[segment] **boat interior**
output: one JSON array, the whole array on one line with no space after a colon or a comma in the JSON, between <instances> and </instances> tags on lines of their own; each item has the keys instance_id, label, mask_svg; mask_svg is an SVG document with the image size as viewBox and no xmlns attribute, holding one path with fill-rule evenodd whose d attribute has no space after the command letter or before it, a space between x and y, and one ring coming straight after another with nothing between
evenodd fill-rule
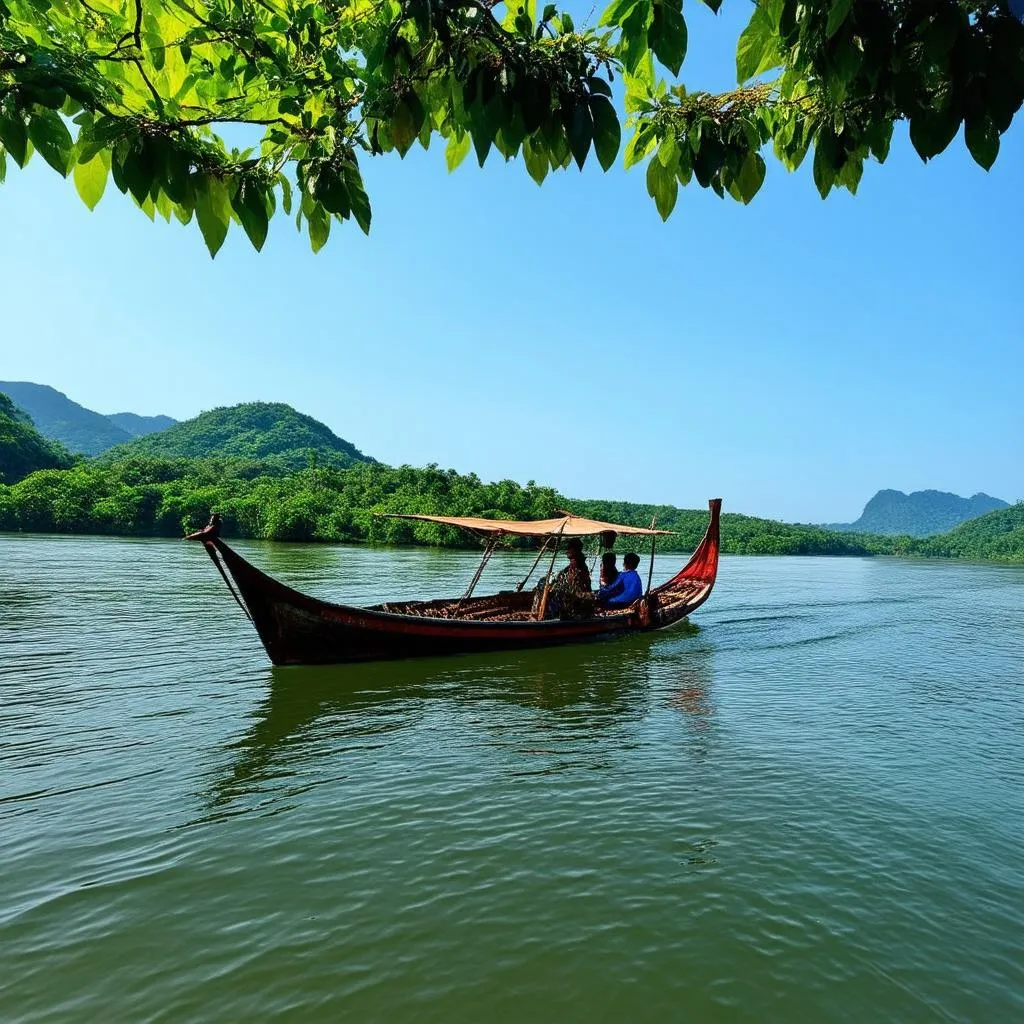
<instances>
[{"instance_id":1,"label":"boat interior","mask_svg":"<svg viewBox=\"0 0 1024 1024\"><path fill-rule=\"evenodd\" d=\"M536 591L531 590L505 591L489 596L438 599L426 601L394 601L372 605L368 610L416 617L500 622L531 621L536 619L535 606ZM704 580L683 580L664 591L651 593L649 600L666 611L693 600L708 586ZM622 609L603 610L595 607L589 618L621 614Z\"/></svg>"}]
</instances>

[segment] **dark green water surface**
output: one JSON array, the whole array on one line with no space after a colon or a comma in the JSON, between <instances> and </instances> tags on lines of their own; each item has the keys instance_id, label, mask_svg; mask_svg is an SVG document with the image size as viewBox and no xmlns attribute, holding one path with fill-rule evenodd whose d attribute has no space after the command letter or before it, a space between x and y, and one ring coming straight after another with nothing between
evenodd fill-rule
<instances>
[{"instance_id":1,"label":"dark green water surface","mask_svg":"<svg viewBox=\"0 0 1024 1024\"><path fill-rule=\"evenodd\" d=\"M726 558L715 593L690 626L650 638L547 651L327 669L274 669L201 549L174 541L0 537L0 1021L23 1021L1024 1021L1024 569L991 565L815 558ZM459 592L473 555L251 544L239 546L255 561L300 589L352 603ZM523 558L496 558L492 584L516 578Z\"/></svg>"}]
</instances>

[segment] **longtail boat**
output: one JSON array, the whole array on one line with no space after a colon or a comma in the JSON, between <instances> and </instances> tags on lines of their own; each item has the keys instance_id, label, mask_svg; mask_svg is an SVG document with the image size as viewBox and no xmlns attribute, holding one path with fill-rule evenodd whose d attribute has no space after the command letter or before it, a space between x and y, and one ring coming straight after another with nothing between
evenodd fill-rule
<instances>
[{"instance_id":1,"label":"longtail boat","mask_svg":"<svg viewBox=\"0 0 1024 1024\"><path fill-rule=\"evenodd\" d=\"M458 527L485 539L484 557L462 598L388 602L361 608L326 602L296 591L256 568L220 538L220 516L214 515L206 528L185 538L201 542L237 601L254 626L269 657L275 665L328 664L550 646L595 640L666 628L680 622L707 600L716 580L719 554L721 498L709 500L710 520L705 535L686 565L672 579L651 588L656 537L669 531L602 522L568 514L537 522L426 515L394 516ZM645 594L626 609L596 610L582 618L546 618L546 600L556 556L563 538L613 534L651 537L651 560ZM544 539L530 573L515 589L477 598L472 593L498 543L509 535ZM552 553L546 578L536 591L525 589L530 577L548 550Z\"/></svg>"}]
</instances>

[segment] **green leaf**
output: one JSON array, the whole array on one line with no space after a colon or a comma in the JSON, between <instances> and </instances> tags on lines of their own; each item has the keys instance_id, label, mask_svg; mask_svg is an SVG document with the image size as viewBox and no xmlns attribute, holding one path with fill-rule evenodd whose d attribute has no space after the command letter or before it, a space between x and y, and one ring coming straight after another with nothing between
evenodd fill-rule
<instances>
[{"instance_id":1,"label":"green leaf","mask_svg":"<svg viewBox=\"0 0 1024 1024\"><path fill-rule=\"evenodd\" d=\"M160 71L163 69L165 62L165 48L163 40L158 32L151 30L144 33L144 40L149 51L149 56L155 70Z\"/></svg>"},{"instance_id":2,"label":"green leaf","mask_svg":"<svg viewBox=\"0 0 1024 1024\"><path fill-rule=\"evenodd\" d=\"M813 163L813 180L821 196L824 200L835 183L836 173L830 161L826 148L819 143L815 147L815 151Z\"/></svg>"},{"instance_id":3,"label":"green leaf","mask_svg":"<svg viewBox=\"0 0 1024 1024\"><path fill-rule=\"evenodd\" d=\"M687 50L688 36L686 23L680 11L663 0L654 7L652 23L648 33L648 42L658 60L676 75L680 72Z\"/></svg>"},{"instance_id":4,"label":"green leaf","mask_svg":"<svg viewBox=\"0 0 1024 1024\"><path fill-rule=\"evenodd\" d=\"M711 187L719 191L720 187L720 172L726 159L726 151L715 129L710 129L701 133L699 149L694 149L693 169L698 182L704 188Z\"/></svg>"},{"instance_id":5,"label":"green leaf","mask_svg":"<svg viewBox=\"0 0 1024 1024\"><path fill-rule=\"evenodd\" d=\"M195 212L201 232L211 257L215 257L224 242L228 229L230 218L230 205L227 186L219 179L205 174L195 175L193 183L195 198Z\"/></svg>"},{"instance_id":6,"label":"green leaf","mask_svg":"<svg viewBox=\"0 0 1024 1024\"><path fill-rule=\"evenodd\" d=\"M157 196L155 202L156 209L161 215L165 221L169 223L172 211L172 202L165 192L160 191Z\"/></svg>"},{"instance_id":7,"label":"green leaf","mask_svg":"<svg viewBox=\"0 0 1024 1024\"><path fill-rule=\"evenodd\" d=\"M66 125L60 115L52 110L47 109L37 112L32 116L28 126L28 137L47 163L65 178L71 166L71 160L74 143Z\"/></svg>"},{"instance_id":8,"label":"green leaf","mask_svg":"<svg viewBox=\"0 0 1024 1024\"><path fill-rule=\"evenodd\" d=\"M314 196L328 213L335 214L346 220L351 214L351 204L343 174L338 172L333 166L325 165L315 179L313 191Z\"/></svg>"},{"instance_id":9,"label":"green leaf","mask_svg":"<svg viewBox=\"0 0 1024 1024\"><path fill-rule=\"evenodd\" d=\"M243 180L231 201L231 205L251 243L257 251L261 251L267 237L269 220L266 199L261 187L253 181Z\"/></svg>"},{"instance_id":10,"label":"green leaf","mask_svg":"<svg viewBox=\"0 0 1024 1024\"><path fill-rule=\"evenodd\" d=\"M483 167L493 140L493 133L483 126L475 126L472 130L472 143L477 156L479 167Z\"/></svg>"},{"instance_id":11,"label":"green leaf","mask_svg":"<svg viewBox=\"0 0 1024 1024\"><path fill-rule=\"evenodd\" d=\"M170 144L165 149L163 157L164 171L161 181L161 185L172 203L183 203L187 198L190 185L189 172L189 157L179 145Z\"/></svg>"},{"instance_id":12,"label":"green leaf","mask_svg":"<svg viewBox=\"0 0 1024 1024\"><path fill-rule=\"evenodd\" d=\"M448 140L446 148L446 162L449 173L453 172L462 162L468 154L471 147L471 139L468 133L463 132L461 135L453 133Z\"/></svg>"},{"instance_id":13,"label":"green leaf","mask_svg":"<svg viewBox=\"0 0 1024 1024\"><path fill-rule=\"evenodd\" d=\"M693 175L692 156L692 152L684 139L678 150L675 172L676 176L681 185L688 185Z\"/></svg>"},{"instance_id":14,"label":"green leaf","mask_svg":"<svg viewBox=\"0 0 1024 1024\"><path fill-rule=\"evenodd\" d=\"M986 117L979 120L973 120L965 125L965 141L969 151L976 162L988 172L998 156L1000 145L1000 136L991 118Z\"/></svg>"},{"instance_id":15,"label":"green leaf","mask_svg":"<svg viewBox=\"0 0 1024 1024\"><path fill-rule=\"evenodd\" d=\"M664 136L659 146L657 154L657 158L665 168L674 171L679 157L679 150L674 133L670 132Z\"/></svg>"},{"instance_id":16,"label":"green leaf","mask_svg":"<svg viewBox=\"0 0 1024 1024\"><path fill-rule=\"evenodd\" d=\"M625 71L629 74L634 74L649 52L647 34L653 19L653 8L651 0L638 0L621 24L621 38L617 48Z\"/></svg>"},{"instance_id":17,"label":"green leaf","mask_svg":"<svg viewBox=\"0 0 1024 1024\"><path fill-rule=\"evenodd\" d=\"M122 180L137 202L141 205L149 195L155 179L155 170L152 151L145 140L138 150L128 149L123 158L120 170Z\"/></svg>"},{"instance_id":18,"label":"green leaf","mask_svg":"<svg viewBox=\"0 0 1024 1024\"><path fill-rule=\"evenodd\" d=\"M910 140L923 161L927 161L945 150L956 134L960 124L960 118L951 106L944 110L926 109L912 116L910 126Z\"/></svg>"},{"instance_id":19,"label":"green leaf","mask_svg":"<svg viewBox=\"0 0 1024 1024\"><path fill-rule=\"evenodd\" d=\"M481 94L468 111L470 120L470 129L473 145L480 167L483 167L491 146L499 128L498 117L500 110L500 105L498 101L484 103ZM485 89L489 80L486 76L482 80L481 90Z\"/></svg>"},{"instance_id":20,"label":"green leaf","mask_svg":"<svg viewBox=\"0 0 1024 1024\"><path fill-rule=\"evenodd\" d=\"M663 221L667 219L675 206L678 194L678 184L674 171L670 171L657 159L653 159L648 163L647 174L647 189L649 194L654 199L659 213Z\"/></svg>"},{"instance_id":21,"label":"green leaf","mask_svg":"<svg viewBox=\"0 0 1024 1024\"><path fill-rule=\"evenodd\" d=\"M603 13L598 24L599 27L621 25L623 20L627 17L631 10L635 7L639 0L615 0Z\"/></svg>"},{"instance_id":22,"label":"green leaf","mask_svg":"<svg viewBox=\"0 0 1024 1024\"><path fill-rule=\"evenodd\" d=\"M826 28L826 37L830 39L833 37L848 17L851 8L852 0L832 0Z\"/></svg>"},{"instance_id":23,"label":"green leaf","mask_svg":"<svg viewBox=\"0 0 1024 1024\"><path fill-rule=\"evenodd\" d=\"M766 173L765 161L758 152L750 151L745 158L739 172L736 177L736 182L741 195L741 200L745 205L749 203L757 193L763 184Z\"/></svg>"},{"instance_id":24,"label":"green leaf","mask_svg":"<svg viewBox=\"0 0 1024 1024\"><path fill-rule=\"evenodd\" d=\"M857 190L863 173L863 158L858 156L850 156L847 160L842 170L837 178L837 183L848 189L851 194L856 195Z\"/></svg>"},{"instance_id":25,"label":"green leaf","mask_svg":"<svg viewBox=\"0 0 1024 1024\"><path fill-rule=\"evenodd\" d=\"M574 108L569 129L569 143L571 151L578 167L582 170L593 139L594 125L590 107L586 100L581 100Z\"/></svg>"},{"instance_id":26,"label":"green leaf","mask_svg":"<svg viewBox=\"0 0 1024 1024\"><path fill-rule=\"evenodd\" d=\"M736 58L737 81L741 84L756 76L781 64L782 60L778 38L769 13L764 5L758 3L748 24L738 40Z\"/></svg>"},{"instance_id":27,"label":"green leaf","mask_svg":"<svg viewBox=\"0 0 1024 1024\"><path fill-rule=\"evenodd\" d=\"M560 122L551 117L541 128L539 134L548 156L551 168L555 170L572 159L567 138Z\"/></svg>"},{"instance_id":28,"label":"green leaf","mask_svg":"<svg viewBox=\"0 0 1024 1024\"><path fill-rule=\"evenodd\" d=\"M864 140L869 146L872 154L879 163L884 163L888 155L894 128L894 122L887 120L873 122L865 131L863 136Z\"/></svg>"},{"instance_id":29,"label":"green leaf","mask_svg":"<svg viewBox=\"0 0 1024 1024\"><path fill-rule=\"evenodd\" d=\"M0 145L0 183L4 182L6 178L7 162L7 154L5 149Z\"/></svg>"},{"instance_id":30,"label":"green leaf","mask_svg":"<svg viewBox=\"0 0 1024 1024\"><path fill-rule=\"evenodd\" d=\"M101 150L90 160L85 163L77 163L74 168L73 174L75 186L81 198L90 210L94 209L104 193L110 168L110 154L108 150Z\"/></svg>"},{"instance_id":31,"label":"green leaf","mask_svg":"<svg viewBox=\"0 0 1024 1024\"><path fill-rule=\"evenodd\" d=\"M313 252L318 253L326 243L330 234L331 220L327 213L318 204L313 207L308 216L307 223L309 238Z\"/></svg>"},{"instance_id":32,"label":"green leaf","mask_svg":"<svg viewBox=\"0 0 1024 1024\"><path fill-rule=\"evenodd\" d=\"M624 163L627 169L638 163L649 153L656 143L656 136L650 125L645 123L640 126L628 142L625 150Z\"/></svg>"},{"instance_id":33,"label":"green leaf","mask_svg":"<svg viewBox=\"0 0 1024 1024\"><path fill-rule=\"evenodd\" d=\"M404 156L415 141L424 123L425 113L422 103L415 92L410 91L398 104L390 123L392 139L401 156Z\"/></svg>"},{"instance_id":34,"label":"green leaf","mask_svg":"<svg viewBox=\"0 0 1024 1024\"><path fill-rule=\"evenodd\" d=\"M603 170L608 171L615 161L621 142L621 128L616 112L610 101L605 96L592 94L590 98L590 110L593 122L593 145L598 160Z\"/></svg>"},{"instance_id":35,"label":"green leaf","mask_svg":"<svg viewBox=\"0 0 1024 1024\"><path fill-rule=\"evenodd\" d=\"M368 197L366 193L358 166L354 160L344 163L344 178L347 191L351 202L352 214L364 234L368 234L370 229L372 213Z\"/></svg>"},{"instance_id":36,"label":"green leaf","mask_svg":"<svg viewBox=\"0 0 1024 1024\"><path fill-rule=\"evenodd\" d=\"M7 114L0 110L0 142L18 165L22 168L27 161L27 153L28 135L26 126L18 112Z\"/></svg>"},{"instance_id":37,"label":"green leaf","mask_svg":"<svg viewBox=\"0 0 1024 1024\"><path fill-rule=\"evenodd\" d=\"M523 144L522 151L527 170L530 176L538 185L542 184L548 173L549 167L549 161L547 153L542 144L528 137Z\"/></svg>"}]
</instances>

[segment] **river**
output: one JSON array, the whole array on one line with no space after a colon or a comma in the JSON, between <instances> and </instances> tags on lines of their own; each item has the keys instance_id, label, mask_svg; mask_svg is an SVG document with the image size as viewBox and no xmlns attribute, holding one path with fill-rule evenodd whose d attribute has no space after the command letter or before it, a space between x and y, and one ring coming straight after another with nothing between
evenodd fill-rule
<instances>
[{"instance_id":1,"label":"river","mask_svg":"<svg viewBox=\"0 0 1024 1024\"><path fill-rule=\"evenodd\" d=\"M713 597L686 625L662 635L557 650L346 667L274 669L201 548L175 541L0 535L0 1021L659 1021L1008 1021L1024 1014L1024 567L880 559L725 557ZM278 577L319 596L358 603L459 592L476 558L468 553L248 543L238 548ZM505 585L524 567L524 556L498 555L486 580Z\"/></svg>"}]
</instances>

